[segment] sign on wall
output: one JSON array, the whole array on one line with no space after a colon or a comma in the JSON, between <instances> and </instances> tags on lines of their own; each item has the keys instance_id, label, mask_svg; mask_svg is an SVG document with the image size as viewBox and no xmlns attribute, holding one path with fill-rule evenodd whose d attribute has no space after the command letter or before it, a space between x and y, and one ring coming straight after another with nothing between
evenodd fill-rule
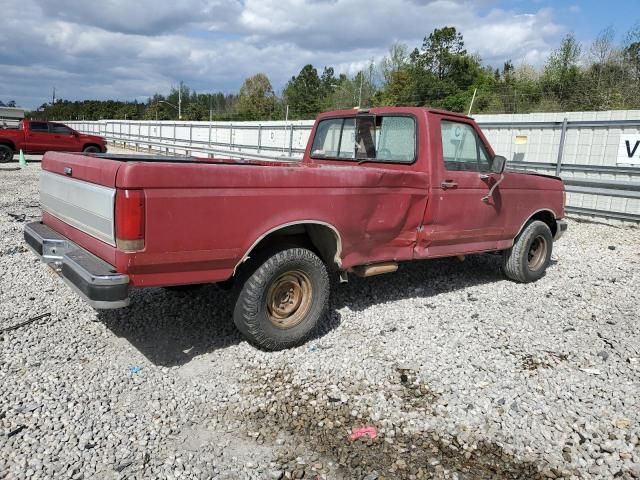
<instances>
[{"instance_id":1,"label":"sign on wall","mask_svg":"<svg viewBox=\"0 0 640 480\"><path fill-rule=\"evenodd\" d=\"M617 164L636 165L640 165L640 134L621 134L617 160Z\"/></svg>"}]
</instances>

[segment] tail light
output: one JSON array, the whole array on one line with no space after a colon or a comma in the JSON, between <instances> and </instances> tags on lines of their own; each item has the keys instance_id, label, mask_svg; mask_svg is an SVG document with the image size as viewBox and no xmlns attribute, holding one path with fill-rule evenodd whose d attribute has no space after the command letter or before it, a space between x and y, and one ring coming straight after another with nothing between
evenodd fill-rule
<instances>
[{"instance_id":1,"label":"tail light","mask_svg":"<svg viewBox=\"0 0 640 480\"><path fill-rule=\"evenodd\" d=\"M115 224L116 244L117 248L127 251L135 251L144 249L145 243L145 195L143 190L136 190L118 189L116 193L115 204Z\"/></svg>"}]
</instances>

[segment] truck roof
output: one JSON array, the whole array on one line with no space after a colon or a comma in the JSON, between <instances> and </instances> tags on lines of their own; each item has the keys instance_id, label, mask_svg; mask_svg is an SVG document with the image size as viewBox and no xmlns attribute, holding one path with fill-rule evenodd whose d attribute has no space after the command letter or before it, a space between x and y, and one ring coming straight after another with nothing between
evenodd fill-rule
<instances>
[{"instance_id":1,"label":"truck roof","mask_svg":"<svg viewBox=\"0 0 640 480\"><path fill-rule=\"evenodd\" d=\"M406 107L390 106L388 107L375 107L364 109L358 109L356 108L331 111L322 113L318 115L317 119L321 119L329 117L344 116L349 116L368 112L376 114L403 113L411 113L416 114L426 112L440 114L468 119L472 119L472 118L462 113L458 113L430 107Z\"/></svg>"}]
</instances>

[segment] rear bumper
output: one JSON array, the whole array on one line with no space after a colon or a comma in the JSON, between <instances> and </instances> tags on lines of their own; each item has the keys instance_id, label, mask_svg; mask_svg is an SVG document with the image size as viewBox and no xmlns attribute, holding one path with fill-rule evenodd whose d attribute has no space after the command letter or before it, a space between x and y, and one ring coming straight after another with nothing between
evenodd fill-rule
<instances>
[{"instance_id":1,"label":"rear bumper","mask_svg":"<svg viewBox=\"0 0 640 480\"><path fill-rule=\"evenodd\" d=\"M48 264L88 303L96 309L108 309L126 307L129 303L129 275L117 273L114 267L82 248L54 230L40 222L35 222L26 225L24 231L24 237L27 244L40 257L42 261Z\"/></svg>"},{"instance_id":2,"label":"rear bumper","mask_svg":"<svg viewBox=\"0 0 640 480\"><path fill-rule=\"evenodd\" d=\"M566 221L561 219L556 221L557 227L556 233L555 233L554 237L554 241L556 241L562 237L567 230L568 226L568 225Z\"/></svg>"}]
</instances>

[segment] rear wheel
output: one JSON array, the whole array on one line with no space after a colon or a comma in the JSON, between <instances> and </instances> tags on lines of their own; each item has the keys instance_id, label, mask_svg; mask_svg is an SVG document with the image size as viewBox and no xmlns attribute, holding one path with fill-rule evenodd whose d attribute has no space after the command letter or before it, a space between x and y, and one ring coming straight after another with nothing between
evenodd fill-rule
<instances>
[{"instance_id":1,"label":"rear wheel","mask_svg":"<svg viewBox=\"0 0 640 480\"><path fill-rule=\"evenodd\" d=\"M6 145L0 145L0 163L5 163L9 162L13 160L14 153L13 149L10 146Z\"/></svg>"},{"instance_id":2,"label":"rear wheel","mask_svg":"<svg viewBox=\"0 0 640 480\"><path fill-rule=\"evenodd\" d=\"M506 276L511 279L519 282L526 283L535 281L543 276L549 264L551 256L553 243L553 239L551 231L548 225L541 221L533 221L526 226L522 232L516 239L512 248L503 252L503 270Z\"/></svg>"},{"instance_id":3,"label":"rear wheel","mask_svg":"<svg viewBox=\"0 0 640 480\"><path fill-rule=\"evenodd\" d=\"M100 148L94 145L90 145L85 147L84 146L83 152L88 153L100 153Z\"/></svg>"},{"instance_id":4,"label":"rear wheel","mask_svg":"<svg viewBox=\"0 0 640 480\"><path fill-rule=\"evenodd\" d=\"M246 269L237 282L238 287L237 300L234 311L234 321L239 331L253 344L267 350L280 350L298 345L308 339L318 327L325 315L329 296L329 279L326 267L320 258L312 252L304 248L291 248L269 255L264 256Z\"/></svg>"}]
</instances>

